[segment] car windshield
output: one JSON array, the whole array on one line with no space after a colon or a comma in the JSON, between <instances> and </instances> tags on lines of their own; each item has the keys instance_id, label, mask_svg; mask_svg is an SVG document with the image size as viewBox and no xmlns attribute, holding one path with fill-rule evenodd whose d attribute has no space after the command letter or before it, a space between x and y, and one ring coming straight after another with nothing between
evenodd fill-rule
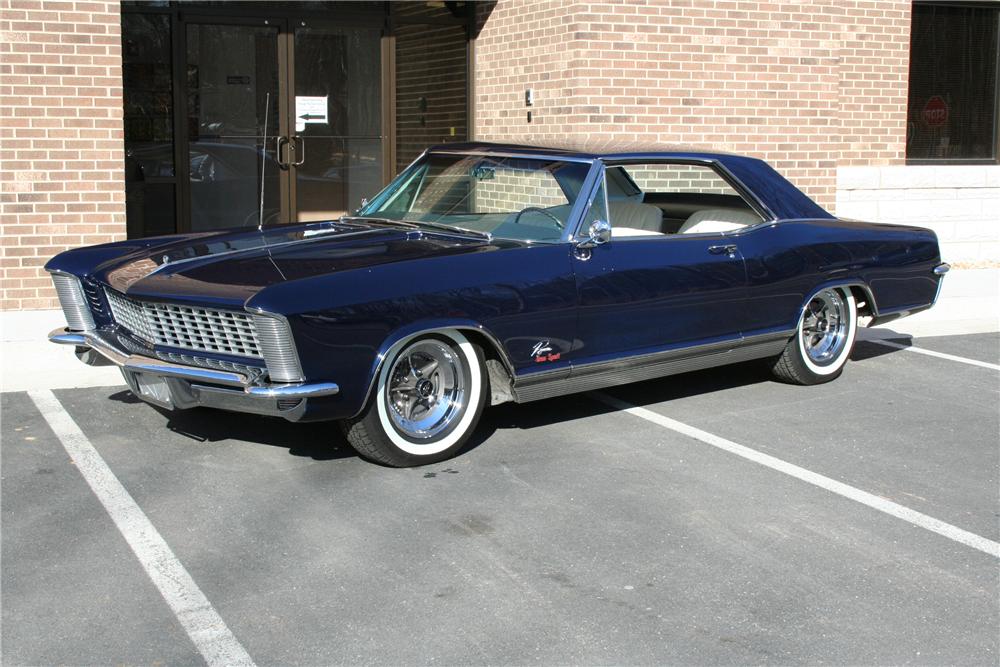
<instances>
[{"instance_id":1,"label":"car windshield","mask_svg":"<svg viewBox=\"0 0 1000 667\"><path fill-rule=\"evenodd\" d=\"M589 168L589 163L529 158L450 154L429 154L405 172L366 207L359 211L360 216L438 227L446 225L455 229L491 234L497 237L540 242L560 240Z\"/></svg>"}]
</instances>

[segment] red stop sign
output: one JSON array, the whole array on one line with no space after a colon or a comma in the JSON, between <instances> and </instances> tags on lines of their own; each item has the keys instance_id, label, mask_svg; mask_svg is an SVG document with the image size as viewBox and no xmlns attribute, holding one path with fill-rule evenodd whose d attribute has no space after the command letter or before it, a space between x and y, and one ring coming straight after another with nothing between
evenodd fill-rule
<instances>
[{"instance_id":1,"label":"red stop sign","mask_svg":"<svg viewBox=\"0 0 1000 667\"><path fill-rule=\"evenodd\" d=\"M923 110L923 119L928 126L935 127L942 126L947 122L949 114L949 109L947 104L940 96L935 95L928 100Z\"/></svg>"}]
</instances>

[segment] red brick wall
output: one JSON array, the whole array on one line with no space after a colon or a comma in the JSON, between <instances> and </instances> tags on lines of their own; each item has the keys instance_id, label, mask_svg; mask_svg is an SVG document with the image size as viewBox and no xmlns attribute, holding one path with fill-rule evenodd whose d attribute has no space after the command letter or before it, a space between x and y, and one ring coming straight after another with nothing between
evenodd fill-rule
<instances>
[{"instance_id":1,"label":"red brick wall","mask_svg":"<svg viewBox=\"0 0 1000 667\"><path fill-rule=\"evenodd\" d=\"M478 139L548 142L586 138L712 147L763 157L825 206L833 208L838 164L901 164L904 157L910 1L812 0L785 2L671 0L667 2L612 1L568 3L552 0L500 0L483 22L476 48L476 135ZM532 123L526 122L525 88L536 91Z\"/></svg>"},{"instance_id":2,"label":"red brick wall","mask_svg":"<svg viewBox=\"0 0 1000 667\"><path fill-rule=\"evenodd\" d=\"M119 2L87 2L24 0L0 0L0 227L0 306L4 311L58 307L47 273L40 268L51 256L67 248L122 239L125 235L120 28Z\"/></svg>"}]
</instances>

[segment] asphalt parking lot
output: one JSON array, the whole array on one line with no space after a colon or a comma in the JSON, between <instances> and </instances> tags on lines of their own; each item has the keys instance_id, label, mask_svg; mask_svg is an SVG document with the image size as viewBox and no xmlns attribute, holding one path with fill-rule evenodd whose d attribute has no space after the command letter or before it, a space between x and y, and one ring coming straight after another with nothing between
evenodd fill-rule
<instances>
[{"instance_id":1,"label":"asphalt parking lot","mask_svg":"<svg viewBox=\"0 0 1000 667\"><path fill-rule=\"evenodd\" d=\"M830 384L805 388L773 383L757 364L730 367L487 412L473 447L455 460L422 469L388 470L359 460L335 428L201 410L168 415L137 401L122 387L52 392L187 572L235 641L256 664L445 664L860 663L997 664L1000 647L1000 559L949 535L950 529L996 545L1000 534L1000 333L918 339L912 345L948 356L933 356L860 341L842 378ZM26 392L2 396L2 664L199 664L203 656L36 405ZM948 525L939 532L711 444L714 436ZM702 440L657 422L660 415L712 436ZM614 409L608 402L645 408L641 414Z\"/></svg>"}]
</instances>

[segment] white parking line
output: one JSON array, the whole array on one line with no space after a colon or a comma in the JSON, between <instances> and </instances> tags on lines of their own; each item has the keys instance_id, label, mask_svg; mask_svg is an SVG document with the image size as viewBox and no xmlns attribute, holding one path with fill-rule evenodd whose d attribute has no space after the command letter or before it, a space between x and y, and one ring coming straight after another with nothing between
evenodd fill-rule
<instances>
[{"instance_id":1,"label":"white parking line","mask_svg":"<svg viewBox=\"0 0 1000 667\"><path fill-rule=\"evenodd\" d=\"M591 397L614 408L628 413L777 471L908 522L1000 559L1000 543L962 529L880 497L723 438L641 407L636 406L601 392L591 392Z\"/></svg>"},{"instance_id":2,"label":"white parking line","mask_svg":"<svg viewBox=\"0 0 1000 667\"><path fill-rule=\"evenodd\" d=\"M141 509L104 461L100 455L50 390L32 390L28 394L120 531L142 566L206 661L210 666L253 665L253 661Z\"/></svg>"},{"instance_id":3,"label":"white parking line","mask_svg":"<svg viewBox=\"0 0 1000 667\"><path fill-rule=\"evenodd\" d=\"M871 339L863 342L870 342L893 348L948 360L1000 371L1000 365L990 363L922 348L900 344L892 341L881 339Z\"/></svg>"}]
</instances>

